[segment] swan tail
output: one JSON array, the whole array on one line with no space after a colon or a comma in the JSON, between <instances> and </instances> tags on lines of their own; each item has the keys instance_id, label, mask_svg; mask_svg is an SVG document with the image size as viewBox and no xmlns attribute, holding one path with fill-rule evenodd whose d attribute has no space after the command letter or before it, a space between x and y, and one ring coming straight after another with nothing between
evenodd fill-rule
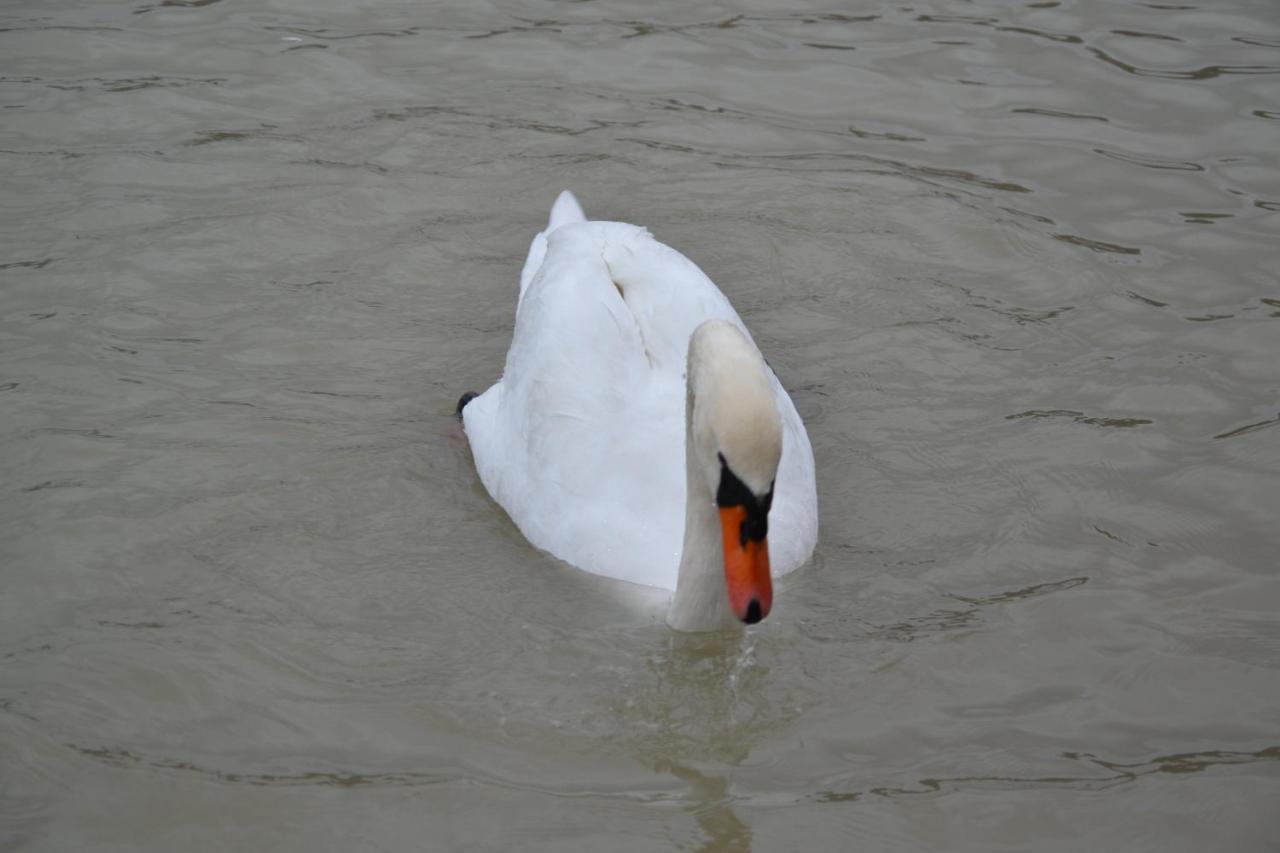
<instances>
[{"instance_id":1,"label":"swan tail","mask_svg":"<svg viewBox=\"0 0 1280 853\"><path fill-rule=\"evenodd\" d=\"M586 216L580 204L571 191L565 189L558 196L551 209L546 234L550 233L562 225L586 221Z\"/></svg>"},{"instance_id":2,"label":"swan tail","mask_svg":"<svg viewBox=\"0 0 1280 853\"><path fill-rule=\"evenodd\" d=\"M565 190L558 195L551 209L546 229L535 236L532 242L521 274L520 285L520 293L522 297L545 257L547 246L547 235L563 225L587 221L581 205L571 191Z\"/></svg>"}]
</instances>

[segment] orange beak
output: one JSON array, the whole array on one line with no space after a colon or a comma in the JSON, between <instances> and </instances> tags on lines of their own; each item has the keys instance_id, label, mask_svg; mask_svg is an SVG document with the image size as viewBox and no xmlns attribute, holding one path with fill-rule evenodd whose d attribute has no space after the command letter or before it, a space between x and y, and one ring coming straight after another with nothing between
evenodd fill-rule
<instances>
[{"instance_id":1,"label":"orange beak","mask_svg":"<svg viewBox=\"0 0 1280 853\"><path fill-rule=\"evenodd\" d=\"M741 506L720 507L722 527L725 574L730 606L737 618L748 624L759 622L771 611L772 591L767 539L754 540L745 537L742 531L747 518L746 508Z\"/></svg>"}]
</instances>

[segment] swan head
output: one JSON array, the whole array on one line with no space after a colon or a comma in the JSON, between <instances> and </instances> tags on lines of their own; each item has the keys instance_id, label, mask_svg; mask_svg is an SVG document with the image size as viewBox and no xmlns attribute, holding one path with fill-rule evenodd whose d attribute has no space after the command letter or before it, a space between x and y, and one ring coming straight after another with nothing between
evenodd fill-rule
<instances>
[{"instance_id":1,"label":"swan head","mask_svg":"<svg viewBox=\"0 0 1280 853\"><path fill-rule=\"evenodd\" d=\"M768 615L773 600L767 539L769 514L782 448L782 424L767 367L757 348L740 328L728 321L714 320L700 324L690 339L688 370L688 421L691 477L700 474L717 508L723 553L724 579L730 610L737 619L751 625ZM696 492L691 488L689 498L694 501Z\"/></svg>"}]
</instances>

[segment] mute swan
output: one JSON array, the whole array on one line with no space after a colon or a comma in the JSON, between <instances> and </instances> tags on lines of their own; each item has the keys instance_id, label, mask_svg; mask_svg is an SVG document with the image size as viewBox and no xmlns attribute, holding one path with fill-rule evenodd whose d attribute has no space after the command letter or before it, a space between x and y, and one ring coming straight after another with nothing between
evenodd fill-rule
<instances>
[{"instance_id":1,"label":"mute swan","mask_svg":"<svg viewBox=\"0 0 1280 853\"><path fill-rule=\"evenodd\" d=\"M758 622L772 608L772 577L792 571L808 560L818 536L813 450L795 408L727 299L695 264L636 225L587 221L575 197L566 190L555 201L546 230L535 236L523 270L513 336L501 379L481 395L465 394L458 408L482 483L532 544L588 572L675 591L666 621L677 630L702 631Z\"/></svg>"}]
</instances>

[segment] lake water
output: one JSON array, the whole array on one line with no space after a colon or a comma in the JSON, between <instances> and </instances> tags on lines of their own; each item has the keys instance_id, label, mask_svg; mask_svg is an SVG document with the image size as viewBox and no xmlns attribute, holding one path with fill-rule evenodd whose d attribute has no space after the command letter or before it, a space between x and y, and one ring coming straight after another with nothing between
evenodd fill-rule
<instances>
[{"instance_id":1,"label":"lake water","mask_svg":"<svg viewBox=\"0 0 1280 853\"><path fill-rule=\"evenodd\" d=\"M879 4L336 0L43 0L8 4L0 16L0 843L5 850L689 850L1274 851L1280 789L1280 8L1273 0L962 2ZM744 636L680 636L663 625L660 597L586 575L532 549L482 490L452 415L459 393L486 388L501 372L526 245L560 188L573 188L592 217L640 222L699 263L736 304L806 420L819 467L822 538L812 562L781 585L771 617Z\"/></svg>"}]
</instances>

